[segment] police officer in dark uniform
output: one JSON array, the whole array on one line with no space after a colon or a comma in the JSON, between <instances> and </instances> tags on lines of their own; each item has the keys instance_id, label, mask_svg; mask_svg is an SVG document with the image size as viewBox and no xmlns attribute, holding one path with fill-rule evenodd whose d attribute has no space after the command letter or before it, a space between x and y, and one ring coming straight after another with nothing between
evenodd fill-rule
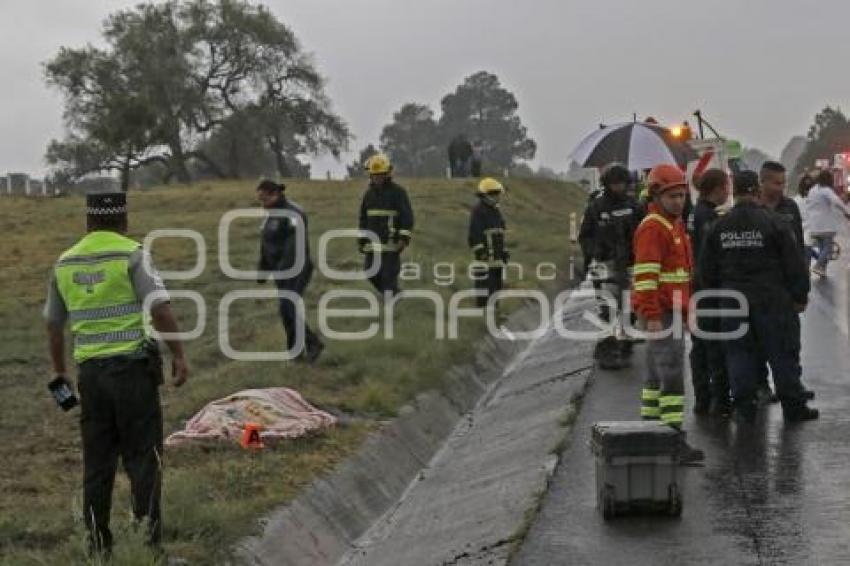
<instances>
[{"instance_id":1,"label":"police officer in dark uniform","mask_svg":"<svg viewBox=\"0 0 850 566\"><path fill-rule=\"evenodd\" d=\"M804 245L804 238L801 213L795 201L785 195L786 182L787 176L785 167L780 163L773 161L766 161L762 166L759 174L761 195L760 200L761 204L778 215L788 226L792 232L801 254L805 254Z\"/></svg>"},{"instance_id":2,"label":"police officer in dark uniform","mask_svg":"<svg viewBox=\"0 0 850 566\"><path fill-rule=\"evenodd\" d=\"M91 551L109 554L112 546L112 534L109 528L112 493L119 455L130 480L132 510L137 519L146 521L150 544L159 545L162 529L160 508L163 452L162 419L159 390L163 377L160 355L155 343L147 337L143 320L143 308L149 306L154 329L164 333L177 333L178 329L163 283L140 244L126 237L127 223L126 195L121 193L87 195L87 235L62 254L54 266L45 309L51 361L56 380L68 383L65 356L64 326L69 321L74 339L73 357L78 366L84 475L83 516L88 531ZM180 340L165 339L173 356L173 384L178 387L186 381L189 371Z\"/></svg>"},{"instance_id":3,"label":"police officer in dark uniform","mask_svg":"<svg viewBox=\"0 0 850 566\"><path fill-rule=\"evenodd\" d=\"M809 274L792 232L780 217L758 205L757 200L760 191L758 175L748 170L735 174L734 191L736 202L732 210L717 221L706 236L700 260L699 273L702 288L740 291L748 303L746 316L725 316L721 322L721 331L731 334L747 323L747 333L742 337L724 340L729 375L736 414L742 422L753 422L757 405L755 376L763 355L769 362L785 417L789 421L818 419L818 411L807 406L800 378L800 324L798 314L806 308L810 287ZM728 299L721 299L725 307ZM739 305L727 305L732 309Z\"/></svg>"},{"instance_id":4,"label":"police officer in dark uniform","mask_svg":"<svg viewBox=\"0 0 850 566\"><path fill-rule=\"evenodd\" d=\"M694 405L694 412L701 415L710 413L720 416L727 416L730 412L729 385L725 365L725 359L721 344L715 341L705 340L691 334L692 346L690 354L690 361L695 400ZM699 262L705 233L719 217L718 208L727 202L730 192L729 176L721 169L708 169L696 180L699 196L688 223L688 229L691 240L695 264ZM705 318L696 321L702 330L718 332L720 327L716 318ZM698 307L702 309L718 308L716 303L710 299L702 299ZM695 282L694 291L700 291L699 283Z\"/></svg>"},{"instance_id":5,"label":"police officer in dark uniform","mask_svg":"<svg viewBox=\"0 0 850 566\"><path fill-rule=\"evenodd\" d=\"M275 277L274 282L279 290L293 292L302 297L312 277L313 268L307 237L307 218L301 207L284 196L285 185L264 180L257 186L257 196L265 210L287 210L295 217L268 217L263 223L258 271L283 271L293 268L298 258L298 253L303 254L303 265L300 271L287 278ZM279 300L279 309L286 336L288 351L296 347L296 337L299 325L303 325L304 339L304 348L299 357L310 364L317 359L324 347L322 342L301 317L293 301L283 296ZM295 222L302 222L304 237L303 248L299 250ZM260 278L257 283L263 283L266 278Z\"/></svg>"},{"instance_id":6,"label":"police officer in dark uniform","mask_svg":"<svg viewBox=\"0 0 850 566\"><path fill-rule=\"evenodd\" d=\"M583 218L579 234L579 241L586 263L589 258L600 266L601 276L592 277L595 289L607 289L617 299L617 308L622 311L623 292L629 289L630 278L629 269L633 263L632 240L636 229L643 217L643 207L626 193L631 179L630 172L622 165L614 163L606 168L601 178L604 189L599 196L590 202ZM629 340L618 341L615 336L607 336L598 343L594 355L603 369L620 369L628 366L628 357L631 352L631 344ZM611 322L617 314L609 311L609 306L603 300L600 304L600 317L607 322Z\"/></svg>"},{"instance_id":7,"label":"police officer in dark uniform","mask_svg":"<svg viewBox=\"0 0 850 566\"><path fill-rule=\"evenodd\" d=\"M794 236L805 262L809 263L805 245L801 213L795 201L785 195L787 175L785 167L780 163L773 161L767 161L762 166L759 174L761 194L760 199L761 204L778 215L789 228ZM768 372L766 366L759 373L759 381L758 394L761 402L777 402L778 398L770 388L768 381ZM807 389L806 394L807 398L814 398L814 393Z\"/></svg>"},{"instance_id":8,"label":"police officer in dark uniform","mask_svg":"<svg viewBox=\"0 0 850 566\"><path fill-rule=\"evenodd\" d=\"M370 277L370 282L383 295L392 295L398 292L398 278L401 266L400 255L410 243L414 222L413 211L405 189L393 181L391 176L392 168L389 158L383 154L376 154L367 160L366 169L370 176L370 185L362 200L360 213L359 226L361 232L369 232L378 238L378 243L372 242L366 236L359 238L360 251L365 254L365 265L367 272L372 269L376 261L381 261L376 274Z\"/></svg>"},{"instance_id":9,"label":"police officer in dark uniform","mask_svg":"<svg viewBox=\"0 0 850 566\"><path fill-rule=\"evenodd\" d=\"M499 206L501 196L504 192L504 186L498 181L492 178L485 178L480 181L477 190L479 201L471 211L468 235L468 242L477 263L475 271L475 287L486 291L485 295L477 297L477 305L484 308L493 294L502 289L504 268L510 258L505 243L506 225Z\"/></svg>"}]
</instances>

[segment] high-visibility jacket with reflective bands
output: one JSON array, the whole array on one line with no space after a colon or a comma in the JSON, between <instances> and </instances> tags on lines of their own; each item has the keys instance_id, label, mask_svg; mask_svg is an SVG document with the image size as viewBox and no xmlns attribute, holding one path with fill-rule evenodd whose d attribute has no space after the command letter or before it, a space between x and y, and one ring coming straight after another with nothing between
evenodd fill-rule
<instances>
[{"instance_id":1,"label":"high-visibility jacket with reflective bands","mask_svg":"<svg viewBox=\"0 0 850 566\"><path fill-rule=\"evenodd\" d=\"M78 363L94 358L101 358L131 353L139 350L145 338L141 301L134 290L129 272L129 262L131 254L140 248L140 244L115 232L94 230L61 255L54 267L56 285L68 312L74 339L73 359Z\"/></svg>"},{"instance_id":2,"label":"high-visibility jacket with reflective bands","mask_svg":"<svg viewBox=\"0 0 850 566\"><path fill-rule=\"evenodd\" d=\"M365 237L361 237L360 242L365 252L390 252L398 250L398 241L409 243L412 233L414 221L413 211L405 189L391 180L380 186L371 185L364 196L361 205L359 228L362 232L373 232L381 242L375 245Z\"/></svg>"},{"instance_id":3,"label":"high-visibility jacket with reflective bands","mask_svg":"<svg viewBox=\"0 0 850 566\"><path fill-rule=\"evenodd\" d=\"M500 267L505 265L508 258L505 239L506 233L506 225L500 210L496 205L482 198L476 206L471 210L468 237L468 243L476 260L485 262L491 267Z\"/></svg>"},{"instance_id":4,"label":"high-visibility jacket with reflective bands","mask_svg":"<svg viewBox=\"0 0 850 566\"><path fill-rule=\"evenodd\" d=\"M648 213L639 226L634 236L634 250L635 262L633 268L632 306L635 311L644 318L651 320L659 320L665 311L679 310L686 314L691 292L693 265L691 245L682 219L664 214L657 205L651 203Z\"/></svg>"}]
</instances>

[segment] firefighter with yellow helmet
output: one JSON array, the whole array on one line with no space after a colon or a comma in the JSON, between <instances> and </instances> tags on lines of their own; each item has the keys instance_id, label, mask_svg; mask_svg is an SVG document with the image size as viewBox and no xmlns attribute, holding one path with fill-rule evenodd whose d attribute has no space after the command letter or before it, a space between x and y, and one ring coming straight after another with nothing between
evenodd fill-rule
<instances>
[{"instance_id":1,"label":"firefighter with yellow helmet","mask_svg":"<svg viewBox=\"0 0 850 566\"><path fill-rule=\"evenodd\" d=\"M365 269L370 272L379 261L377 273L370 277L370 282L380 293L392 295L398 292L398 278L401 267L400 255L410 243L414 222L414 215L406 190L392 180L392 165L389 158L383 154L375 154L366 161L365 168L370 178L370 183L361 203L359 226L362 235L359 241L360 250L365 256ZM377 241L367 237L370 232Z\"/></svg>"},{"instance_id":2,"label":"firefighter with yellow helmet","mask_svg":"<svg viewBox=\"0 0 850 566\"><path fill-rule=\"evenodd\" d=\"M493 294L502 289L504 268L509 259L505 239L506 227L500 208L500 200L506 188L494 178L484 178L479 182L476 193L480 201L471 211L468 236L468 242L476 261L472 271L476 288L487 292L477 297L478 307L485 307Z\"/></svg>"}]
</instances>

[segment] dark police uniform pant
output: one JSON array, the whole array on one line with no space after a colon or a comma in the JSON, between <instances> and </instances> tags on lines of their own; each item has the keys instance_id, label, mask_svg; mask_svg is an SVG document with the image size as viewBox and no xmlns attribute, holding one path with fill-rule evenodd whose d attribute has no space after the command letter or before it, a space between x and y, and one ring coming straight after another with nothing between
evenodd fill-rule
<instances>
[{"instance_id":1,"label":"dark police uniform pant","mask_svg":"<svg viewBox=\"0 0 850 566\"><path fill-rule=\"evenodd\" d=\"M793 411L805 404L801 382L800 349L800 324L798 315L789 308L751 307L748 318L723 318L722 329L726 332L733 332L743 323L749 323L749 330L743 338L724 342L728 372L735 405L745 410L751 410L764 366L764 360L768 362L772 371L777 394L785 411Z\"/></svg>"},{"instance_id":2,"label":"dark police uniform pant","mask_svg":"<svg viewBox=\"0 0 850 566\"><path fill-rule=\"evenodd\" d=\"M299 314L294 302L289 299L281 297L279 301L279 311L284 329L288 351L296 347L296 335L298 327L303 325L304 337L304 351L310 351L321 341L309 327L306 322ZM304 292L311 278L311 272L305 276L289 280L276 280L275 283L280 291L289 291L303 297Z\"/></svg>"},{"instance_id":3,"label":"dark police uniform pant","mask_svg":"<svg viewBox=\"0 0 850 566\"><path fill-rule=\"evenodd\" d=\"M401 266L400 253L395 251L380 252L380 266L377 273L369 278L372 285L381 293L386 293L395 294L399 291L398 282ZM374 264L376 259L376 254L368 251L365 255L365 270L370 270Z\"/></svg>"},{"instance_id":4,"label":"dark police uniform pant","mask_svg":"<svg viewBox=\"0 0 850 566\"><path fill-rule=\"evenodd\" d=\"M149 540L152 544L158 544L161 537L161 514L160 510L163 436L162 414L158 389L161 381L161 359L113 357L82 362L79 369L79 383L84 473L83 510L93 549L109 549L113 541L109 525L113 488L119 455L130 481L132 510L136 518L148 520Z\"/></svg>"},{"instance_id":5,"label":"dark police uniform pant","mask_svg":"<svg viewBox=\"0 0 850 566\"><path fill-rule=\"evenodd\" d=\"M722 342L718 340L710 340L699 338L692 334L691 336L692 346L690 354L690 360L694 393L697 404L706 403L712 398L720 402L726 402L729 398L729 380L726 366L725 355ZM720 331L720 324L715 324L716 320L699 320L700 329L705 331L716 332Z\"/></svg>"},{"instance_id":6,"label":"dark police uniform pant","mask_svg":"<svg viewBox=\"0 0 850 566\"><path fill-rule=\"evenodd\" d=\"M494 266L488 267L484 264L473 267L474 287L476 289L485 291L486 295L476 297L476 302L477 306L482 308L487 306L491 296L503 288L504 266Z\"/></svg>"}]
</instances>

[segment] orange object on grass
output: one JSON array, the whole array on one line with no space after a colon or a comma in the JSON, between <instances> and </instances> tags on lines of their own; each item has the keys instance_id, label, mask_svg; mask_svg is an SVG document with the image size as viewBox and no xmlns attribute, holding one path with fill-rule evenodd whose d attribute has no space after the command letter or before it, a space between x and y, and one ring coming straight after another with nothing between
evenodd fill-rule
<instances>
[{"instance_id":1,"label":"orange object on grass","mask_svg":"<svg viewBox=\"0 0 850 566\"><path fill-rule=\"evenodd\" d=\"M245 423L240 441L240 445L244 448L249 449L260 449L264 448L260 433L262 429L261 425L254 423Z\"/></svg>"}]
</instances>

